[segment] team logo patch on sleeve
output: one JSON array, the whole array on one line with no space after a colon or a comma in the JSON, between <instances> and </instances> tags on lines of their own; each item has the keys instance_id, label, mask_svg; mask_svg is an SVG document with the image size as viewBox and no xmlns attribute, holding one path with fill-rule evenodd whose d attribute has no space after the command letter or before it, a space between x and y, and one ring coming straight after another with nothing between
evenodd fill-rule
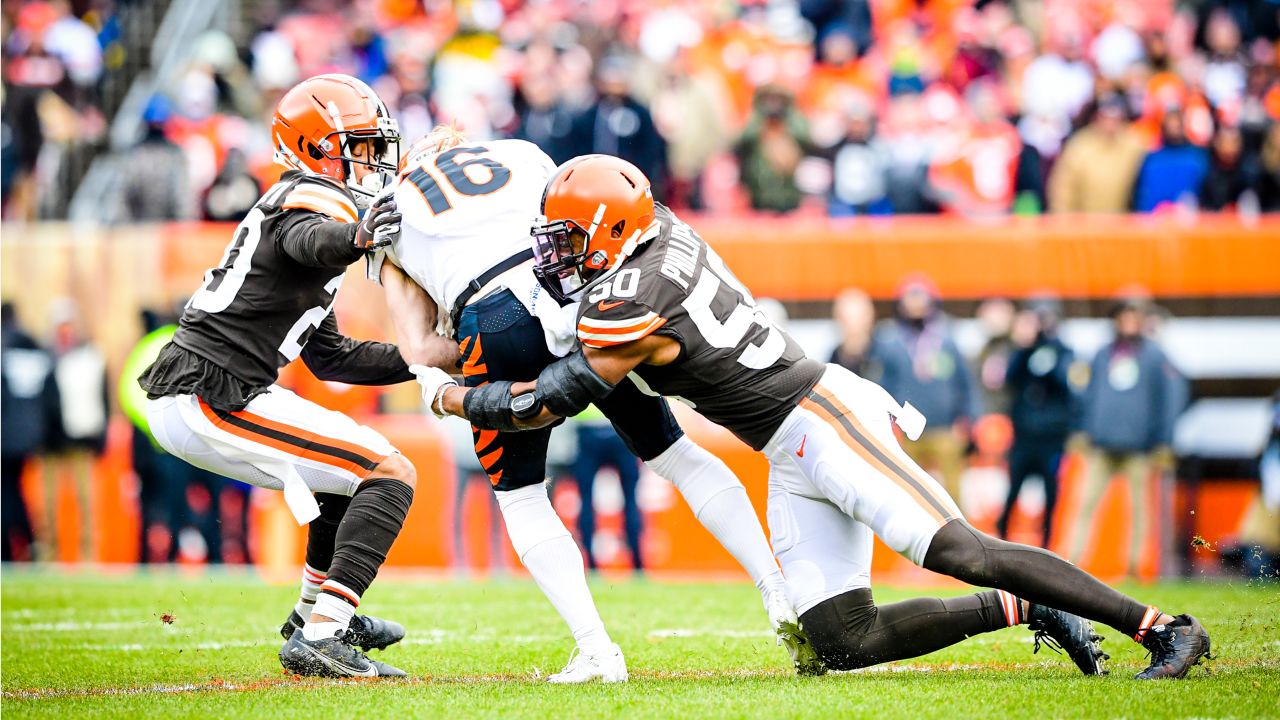
<instances>
[{"instance_id":1,"label":"team logo patch on sleeve","mask_svg":"<svg viewBox=\"0 0 1280 720\"><path fill-rule=\"evenodd\" d=\"M338 189L319 182L301 182L288 192L281 207L285 209L303 209L318 213L339 221L351 223L356 222L358 215L354 202L344 193Z\"/></svg>"},{"instance_id":2,"label":"team logo patch on sleeve","mask_svg":"<svg viewBox=\"0 0 1280 720\"><path fill-rule=\"evenodd\" d=\"M667 320L654 312L649 311L643 314L628 318L603 320L584 316L579 321L577 330L579 338L586 346L604 348L636 341L650 334L665 324Z\"/></svg>"}]
</instances>

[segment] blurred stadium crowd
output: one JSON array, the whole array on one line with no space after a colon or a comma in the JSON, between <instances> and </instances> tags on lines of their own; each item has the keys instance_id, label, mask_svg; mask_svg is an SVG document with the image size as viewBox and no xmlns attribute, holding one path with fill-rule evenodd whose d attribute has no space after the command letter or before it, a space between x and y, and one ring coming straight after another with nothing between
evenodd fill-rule
<instances>
[{"instance_id":1,"label":"blurred stadium crowd","mask_svg":"<svg viewBox=\"0 0 1280 720\"><path fill-rule=\"evenodd\" d=\"M1280 84L1277 80L1278 4L1268 1L1078 0L760 0L756 2L441 0L273 1L229 4L233 17L192 43L183 66L146 106L144 135L135 147L115 148L126 168L116 201L99 210L108 220L235 219L274 178L266 124L279 94L303 77L334 70L366 79L388 103L410 141L439 122L456 122L477 140L512 136L534 140L558 161L589 152L618 153L654 178L659 198L677 208L843 215L944 212L973 216L1010 213L1160 211L1167 208L1280 210ZM105 149L116 84L129 80L130 57L144 52L121 20L157 3L100 0L4 2L4 200L7 217L62 217L88 159Z\"/></svg>"}]
</instances>

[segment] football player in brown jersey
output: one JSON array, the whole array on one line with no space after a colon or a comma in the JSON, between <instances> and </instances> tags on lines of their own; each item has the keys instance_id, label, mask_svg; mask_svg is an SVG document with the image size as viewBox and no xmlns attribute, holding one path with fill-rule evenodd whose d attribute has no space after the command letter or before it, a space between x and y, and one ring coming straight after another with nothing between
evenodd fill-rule
<instances>
[{"instance_id":1,"label":"football player in brown jersey","mask_svg":"<svg viewBox=\"0 0 1280 720\"><path fill-rule=\"evenodd\" d=\"M698 234L651 198L648 180L632 165L615 157L595 155L570 160L549 180L543 199L543 221L533 229L538 277L548 292L578 303L578 335L583 348L546 368L534 383L495 383L479 388L458 388L442 382L432 397L439 410L468 418L476 426L507 430L537 427L574 414L628 376L656 394L679 398L768 457L770 464L768 515L773 544L804 628L829 668L847 669L922 655L983 632L1025 623L1062 646L1085 674L1102 674L1105 659L1088 618L1113 626L1151 651L1151 663L1137 678L1181 677L1209 651L1209 637L1195 617L1170 615L1120 593L1046 550L996 539L970 526L943 488L905 454L891 427L893 419L908 436L917 436L925 424L917 410L894 401L881 387L842 368L808 359L796 343L757 309L751 295ZM919 599L885 605L873 603L869 578L873 534L917 565L992 590L961 598Z\"/></svg>"},{"instance_id":2,"label":"football player in brown jersey","mask_svg":"<svg viewBox=\"0 0 1280 720\"><path fill-rule=\"evenodd\" d=\"M400 217L392 200L370 200L381 179L396 172L399 134L384 105L365 83L346 75L320 75L300 83L281 98L271 125L277 161L287 169L240 223L218 267L212 268L187 304L174 338L139 380L149 397L148 422L153 435L168 452L196 466L258 486L281 490L299 522L310 523L300 599L281 629L286 641L279 658L286 669L301 675L364 676L405 675L400 669L367 658L358 648L383 648L404 638L404 628L395 623L354 613L402 526L414 494L415 468L382 435L340 413L324 409L275 384L280 367L300 357L320 379L360 384L391 384L413 379L395 345L355 341L341 335L331 310L348 265L398 234ZM442 351L456 358L456 348L447 342Z\"/></svg>"},{"instance_id":3,"label":"football player in brown jersey","mask_svg":"<svg viewBox=\"0 0 1280 720\"><path fill-rule=\"evenodd\" d=\"M577 317L543 290L533 273L534 259L528 236L530 219L537 216L546 182L557 170L555 163L533 144L516 139L470 144L456 128L444 125L415 143L407 154L394 197L403 216L402 234L371 262L381 280L402 351L412 356L444 335L452 336L464 355L460 367L411 365L426 387L460 369L464 385L475 387L494 381L533 381L543 369L574 349ZM490 480L507 532L519 559L571 630L576 646L563 670L547 677L550 683L619 682L627 680L625 657L608 633L587 584L581 551L552 506L546 484L548 442L552 427L512 433L473 429L476 456ZM743 485L722 461L684 435L664 398L645 394L626 380L596 404L634 455L656 474L673 484L701 524L737 559L755 583L775 633L802 675L826 671L801 631L781 573Z\"/></svg>"}]
</instances>

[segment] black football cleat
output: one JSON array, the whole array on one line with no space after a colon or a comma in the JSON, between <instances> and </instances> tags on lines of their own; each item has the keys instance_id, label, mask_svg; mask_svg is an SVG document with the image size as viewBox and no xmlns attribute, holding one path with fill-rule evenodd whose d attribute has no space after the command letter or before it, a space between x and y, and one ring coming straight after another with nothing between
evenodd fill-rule
<instances>
[{"instance_id":1,"label":"black football cleat","mask_svg":"<svg viewBox=\"0 0 1280 720\"><path fill-rule=\"evenodd\" d=\"M1150 652L1151 661L1149 666L1134 677L1140 680L1165 679L1177 679L1185 677L1191 667L1199 664L1203 658L1213 659L1210 653L1210 638L1197 619L1189 615L1177 615L1172 623L1152 626L1143 634L1142 645Z\"/></svg>"},{"instance_id":2,"label":"black football cleat","mask_svg":"<svg viewBox=\"0 0 1280 720\"><path fill-rule=\"evenodd\" d=\"M279 652L280 663L289 672L299 676L340 678L347 677L405 677L405 672L388 664L370 659L352 644L349 638L350 631L340 629L334 637L311 641L305 638L301 629L296 629Z\"/></svg>"},{"instance_id":3,"label":"black football cleat","mask_svg":"<svg viewBox=\"0 0 1280 720\"><path fill-rule=\"evenodd\" d=\"M1056 652L1065 651L1085 675L1107 675L1103 662L1110 658L1101 648L1100 644L1103 638L1096 634L1090 621L1082 617L1041 605L1030 604L1028 627L1035 632L1035 643L1034 652L1038 652L1042 643Z\"/></svg>"},{"instance_id":4,"label":"black football cleat","mask_svg":"<svg viewBox=\"0 0 1280 720\"><path fill-rule=\"evenodd\" d=\"M405 628L398 623L370 616L355 615L348 626L348 639L350 643L366 652L376 649L381 650L402 640L406 633ZM302 628L305 622L295 609L281 627L280 631L283 638L289 640L294 630Z\"/></svg>"}]
</instances>

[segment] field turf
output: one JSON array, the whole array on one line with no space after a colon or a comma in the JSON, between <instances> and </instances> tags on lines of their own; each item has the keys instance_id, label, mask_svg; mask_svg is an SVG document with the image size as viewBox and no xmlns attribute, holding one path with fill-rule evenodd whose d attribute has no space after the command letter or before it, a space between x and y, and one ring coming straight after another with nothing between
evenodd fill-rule
<instances>
[{"instance_id":1,"label":"field turf","mask_svg":"<svg viewBox=\"0 0 1280 720\"><path fill-rule=\"evenodd\" d=\"M632 678L626 685L555 687L537 679L562 667L572 642L548 603L530 580L472 581L385 579L368 592L362 610L400 620L410 629L405 642L377 655L411 673L408 681L307 681L284 675L275 656L282 641L275 632L294 600L295 587L267 585L249 573L132 572L117 574L6 568L2 578L2 706L3 717L322 717L381 718L471 717L590 718L812 717L817 718L1051 718L1280 717L1280 587L1244 583L1171 583L1126 589L1165 608L1196 614L1211 632L1216 659L1181 682L1137 683L1128 678L1144 664L1144 650L1104 627L1112 674L1104 678L1083 678L1066 658L1044 650L1032 655L1031 633L1021 628L986 634L930 656L868 671L800 679L788 672L784 652L773 644L754 588L744 583L696 583L597 579L592 585L602 614L627 656ZM900 600L926 591L876 588L878 602Z\"/></svg>"}]
</instances>

